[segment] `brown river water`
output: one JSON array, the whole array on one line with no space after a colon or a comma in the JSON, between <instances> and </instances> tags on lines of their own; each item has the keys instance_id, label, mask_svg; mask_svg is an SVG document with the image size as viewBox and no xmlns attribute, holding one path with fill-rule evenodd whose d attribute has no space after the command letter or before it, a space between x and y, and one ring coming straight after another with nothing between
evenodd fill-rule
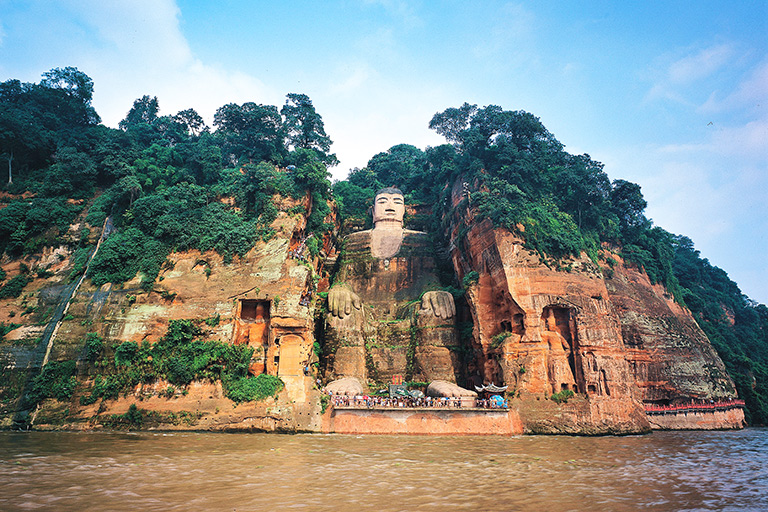
<instances>
[{"instance_id":1,"label":"brown river water","mask_svg":"<svg viewBox=\"0 0 768 512\"><path fill-rule=\"evenodd\" d=\"M527 436L518 437L378 436L175 433L147 432L136 433L0 432L0 510L111 511L179 510L250 511L515 511L723 511L768 510L768 429L750 429L735 432L658 432L645 436L607 437Z\"/></svg>"}]
</instances>

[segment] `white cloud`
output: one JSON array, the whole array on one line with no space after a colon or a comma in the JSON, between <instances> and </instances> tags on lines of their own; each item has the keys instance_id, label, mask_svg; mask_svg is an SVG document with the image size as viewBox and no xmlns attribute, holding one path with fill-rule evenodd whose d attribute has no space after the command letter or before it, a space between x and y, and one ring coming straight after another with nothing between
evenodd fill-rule
<instances>
[{"instance_id":1,"label":"white cloud","mask_svg":"<svg viewBox=\"0 0 768 512\"><path fill-rule=\"evenodd\" d=\"M502 58L508 62L517 63L522 62L533 57L532 46L531 42L535 28L536 19L532 11L520 4L509 3L497 12L489 12L489 26L481 38L482 42L473 48L474 55L479 59L493 59Z\"/></svg>"},{"instance_id":2,"label":"white cloud","mask_svg":"<svg viewBox=\"0 0 768 512\"><path fill-rule=\"evenodd\" d=\"M763 117L768 117L768 60L760 63L749 71L746 76L733 91L729 91L723 99L718 99L718 94L714 91L700 109L704 113L719 113L735 109L748 110L762 113Z\"/></svg>"},{"instance_id":3,"label":"white cloud","mask_svg":"<svg viewBox=\"0 0 768 512\"><path fill-rule=\"evenodd\" d=\"M683 51L687 53L682 56L663 55L658 60L655 66L649 72L653 82L646 96L646 101L661 99L668 100L690 106L695 106L696 100L691 100L712 85L703 86L702 82L715 76L732 65L737 55L736 45L729 43L719 43L704 48L688 49ZM707 94L711 97L711 89Z\"/></svg>"},{"instance_id":4,"label":"white cloud","mask_svg":"<svg viewBox=\"0 0 768 512\"><path fill-rule=\"evenodd\" d=\"M690 55L688 55L672 63L669 67L667 73L667 78L671 84L687 85L709 76L719 70L729 62L735 53L735 47L731 44L719 44L702 49Z\"/></svg>"},{"instance_id":5,"label":"white cloud","mask_svg":"<svg viewBox=\"0 0 768 512\"><path fill-rule=\"evenodd\" d=\"M192 61L192 56L189 47L179 28L180 11L173 0L136 0L129 2L94 0L76 0L69 3L71 10L75 12L88 24L95 28L100 39L122 56L131 57L132 63L143 63L142 68L156 69L168 63L180 63Z\"/></svg>"},{"instance_id":6,"label":"white cloud","mask_svg":"<svg viewBox=\"0 0 768 512\"><path fill-rule=\"evenodd\" d=\"M562 74L565 76L573 75L582 72L584 67L581 63L575 62L569 62L563 66L562 70Z\"/></svg>"},{"instance_id":7,"label":"white cloud","mask_svg":"<svg viewBox=\"0 0 768 512\"><path fill-rule=\"evenodd\" d=\"M712 144L715 152L725 155L737 156L743 159L753 160L762 163L768 172L768 120L756 120L740 126L725 128L716 132L712 138Z\"/></svg>"},{"instance_id":8,"label":"white cloud","mask_svg":"<svg viewBox=\"0 0 768 512\"><path fill-rule=\"evenodd\" d=\"M181 31L179 24L181 14L175 2L151 0L132 2L101 2L92 0L87 2L70 2L69 7L77 21L87 26L96 35L87 41L81 68L85 69L95 82L94 105L106 124L114 127L126 114L134 100L144 95L157 96L163 114L172 114L187 108L195 108L210 124L217 108L229 102L255 101L261 103L282 103L282 95L274 93L258 79L246 73L236 71L231 72L205 64L195 57Z\"/></svg>"},{"instance_id":9,"label":"white cloud","mask_svg":"<svg viewBox=\"0 0 768 512\"><path fill-rule=\"evenodd\" d=\"M336 77L330 88L331 92L336 94L349 93L357 90L369 83L372 77L376 73L365 63L361 62L355 64L345 65L340 67Z\"/></svg>"}]
</instances>

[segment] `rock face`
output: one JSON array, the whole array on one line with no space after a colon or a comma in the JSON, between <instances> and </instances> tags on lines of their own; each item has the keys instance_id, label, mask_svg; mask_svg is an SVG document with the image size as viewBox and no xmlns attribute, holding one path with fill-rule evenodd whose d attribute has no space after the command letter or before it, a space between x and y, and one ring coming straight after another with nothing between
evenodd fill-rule
<instances>
[{"instance_id":1,"label":"rock face","mask_svg":"<svg viewBox=\"0 0 768 512\"><path fill-rule=\"evenodd\" d=\"M626 266L619 260L611 279L605 279L610 301L621 326L622 337L631 371L639 390L639 397L643 402L664 405L675 404L693 399L725 399L735 397L735 388L715 350L688 310L680 307L660 285L653 286L645 273Z\"/></svg>"},{"instance_id":2,"label":"rock face","mask_svg":"<svg viewBox=\"0 0 768 512\"><path fill-rule=\"evenodd\" d=\"M243 404L237 407L222 395L221 384L198 383L169 399L161 397L169 383L141 385L126 397L104 401L98 414L123 414L130 404L140 400L139 408L164 414L189 414L195 422L163 427L260 430L311 430L319 428L319 391L315 389L317 356L313 350L315 331L316 284L324 272L321 259L311 257L305 247L306 216L281 211L271 227L276 234L267 242L260 241L243 257L227 263L215 252L188 251L169 255L152 292L146 293L139 286L139 277L120 286L108 284L96 289L87 279L72 299L66 316L57 331L50 353L50 361L77 360L81 379L88 382L87 365L83 359L83 340L88 332L97 332L110 346L126 341L154 343L164 335L172 319L211 319L203 338L255 348L249 371L255 375L265 373L279 377L286 386L276 399L269 398L266 402ZM42 306L49 291L62 287L53 281L65 280L69 269L64 269L38 291L31 287L34 296L3 303L4 309L23 310L22 299L31 307ZM70 415L68 424L73 428L86 428L96 416L99 404L80 406L76 392L71 404L67 404ZM5 371L15 370L17 375L40 372L29 366L28 357L1 347ZM53 416L46 409L53 404L44 402L36 424ZM284 210L308 205L306 200L280 206ZM30 344L30 355L41 350ZM30 331L25 337L39 336L38 331ZM14 342L24 348L26 343L24 339ZM3 420L10 426L10 414Z\"/></svg>"},{"instance_id":3,"label":"rock face","mask_svg":"<svg viewBox=\"0 0 768 512\"><path fill-rule=\"evenodd\" d=\"M60 323L46 325L48 312L58 309L71 287L66 281L70 266L67 250L48 250L37 258L52 260L53 278L31 282L21 297L0 302L0 321L22 323L0 342L2 365L2 426L10 426L14 412L11 398L26 386L44 361L78 360L80 382L93 380L83 354L85 334L96 332L111 346L126 341L154 343L164 335L171 319L212 319L205 337L255 349L248 371L281 377L286 387L276 398L236 406L223 396L221 383L195 382L182 392L166 397L168 382L140 385L126 396L81 406L77 391L71 403L43 402L37 422L87 429L97 417L125 413L131 403L168 418L162 428L423 433L426 423L445 433L556 433L583 434L636 433L656 429L739 428L745 419L740 408L686 415L646 416L644 404L663 405L735 398L734 387L718 356L692 316L640 270L627 265L607 249L599 264L582 255L552 269L516 235L477 219L458 183L452 194L453 211L449 220L450 256L457 278L465 284L465 303L448 316L438 278L436 250L426 233L404 230L377 239L370 229L347 236L331 289L343 289L352 302L346 315L321 314L318 292L329 288L330 268L306 253L305 215L287 213L299 204L284 204L273 225L275 237L257 243L247 255L227 263L217 253L171 253L151 293L142 292L138 278L119 286L94 287L85 279ZM358 379L355 394L368 382L384 383L399 375L414 381L446 381L444 386L506 385L510 410L452 416L448 412L400 411L400 418L378 412L323 415L317 380ZM326 237L322 252L334 263L337 251ZM18 262L4 262L9 278L20 271ZM319 361L313 344L322 345L323 357ZM457 329L457 319L472 329ZM43 340L53 332L49 347Z\"/></svg>"},{"instance_id":4,"label":"rock face","mask_svg":"<svg viewBox=\"0 0 768 512\"><path fill-rule=\"evenodd\" d=\"M604 269L585 257L572 259L562 271L550 268L517 237L506 230L494 228L489 221L476 222L458 184L453 190L452 259L459 278L476 276L465 293L474 324L473 347L476 357L468 364L468 376L472 381L505 385L515 394L525 430L532 432L609 433L642 431L650 428L642 403L666 403L694 398L735 398L734 388L714 350L689 313L671 301L660 286L652 287L645 274L619 264L611 279L604 279ZM553 395L565 398L572 392L581 398L557 405L546 399ZM731 428L734 421L730 421L722 428Z\"/></svg>"}]
</instances>

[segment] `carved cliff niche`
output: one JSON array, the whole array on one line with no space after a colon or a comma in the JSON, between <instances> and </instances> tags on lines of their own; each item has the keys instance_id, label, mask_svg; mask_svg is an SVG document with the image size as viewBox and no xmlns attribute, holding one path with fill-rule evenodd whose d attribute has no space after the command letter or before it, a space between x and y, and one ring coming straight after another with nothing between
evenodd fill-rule
<instances>
[{"instance_id":1,"label":"carved cliff niche","mask_svg":"<svg viewBox=\"0 0 768 512\"><path fill-rule=\"evenodd\" d=\"M484 274L480 278L480 295L477 306L481 317L492 321L487 323L491 328L489 338L501 333L510 333L516 336L515 342L520 341L525 333L525 312L513 298L506 287L496 282L495 276Z\"/></svg>"},{"instance_id":2,"label":"carved cliff niche","mask_svg":"<svg viewBox=\"0 0 768 512\"><path fill-rule=\"evenodd\" d=\"M243 344L254 348L254 355L249 369L250 373L257 375L264 372L266 368L266 354L270 338L270 301L262 300L240 299L237 304L233 342L236 346Z\"/></svg>"},{"instance_id":3,"label":"carved cliff niche","mask_svg":"<svg viewBox=\"0 0 768 512\"><path fill-rule=\"evenodd\" d=\"M565 390L584 393L587 389L583 373L581 357L578 345L578 334L576 322L576 310L570 306L558 304L552 304L544 308L542 314L542 321L545 329L550 335L546 336L550 345L549 379L554 392ZM567 366L563 363L567 360Z\"/></svg>"}]
</instances>

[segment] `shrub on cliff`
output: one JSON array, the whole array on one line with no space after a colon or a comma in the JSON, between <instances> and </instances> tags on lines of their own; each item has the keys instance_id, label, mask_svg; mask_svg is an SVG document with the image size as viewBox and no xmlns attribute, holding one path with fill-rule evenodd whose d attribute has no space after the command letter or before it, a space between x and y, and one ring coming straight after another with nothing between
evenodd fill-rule
<instances>
[{"instance_id":1,"label":"shrub on cliff","mask_svg":"<svg viewBox=\"0 0 768 512\"><path fill-rule=\"evenodd\" d=\"M27 284L32 281L32 278L25 274L19 274L10 279L7 283L0 288L0 299L19 297Z\"/></svg>"},{"instance_id":2,"label":"shrub on cliff","mask_svg":"<svg viewBox=\"0 0 768 512\"><path fill-rule=\"evenodd\" d=\"M0 341L3 340L5 335L20 326L19 324L11 323L6 324L5 322L0 322Z\"/></svg>"},{"instance_id":3,"label":"shrub on cliff","mask_svg":"<svg viewBox=\"0 0 768 512\"><path fill-rule=\"evenodd\" d=\"M77 385L77 380L75 376L76 370L76 365L75 361L53 361L48 363L38 375L32 379L31 388L28 396L31 402L36 404L47 398L53 398L61 401L65 401L70 399Z\"/></svg>"},{"instance_id":4,"label":"shrub on cliff","mask_svg":"<svg viewBox=\"0 0 768 512\"><path fill-rule=\"evenodd\" d=\"M85 340L85 359L90 362L94 362L101 354L103 350L103 340L97 333L93 332L87 334Z\"/></svg>"},{"instance_id":5,"label":"shrub on cliff","mask_svg":"<svg viewBox=\"0 0 768 512\"><path fill-rule=\"evenodd\" d=\"M225 383L225 395L231 400L238 403L249 401L259 401L271 396L276 396L284 387L283 381L278 377L265 374L261 374L255 377L250 376L238 378Z\"/></svg>"},{"instance_id":6,"label":"shrub on cliff","mask_svg":"<svg viewBox=\"0 0 768 512\"><path fill-rule=\"evenodd\" d=\"M93 385L81 399L81 403L90 404L101 398L113 398L139 384L164 379L177 386L184 386L196 380L222 381L226 386L231 383L240 390L232 396L243 397L252 392L253 383L236 383L246 376L254 349L244 346L237 346L216 341L198 339L203 333L202 326L206 320L171 320L166 334L156 343L138 343L131 341L123 342L115 348L114 357L102 359L96 366L97 372ZM261 381L256 390L269 389Z\"/></svg>"},{"instance_id":7,"label":"shrub on cliff","mask_svg":"<svg viewBox=\"0 0 768 512\"><path fill-rule=\"evenodd\" d=\"M133 341L125 341L116 348L114 358L116 366L126 366L132 364L135 360L139 352L139 345Z\"/></svg>"},{"instance_id":8,"label":"shrub on cliff","mask_svg":"<svg viewBox=\"0 0 768 512\"><path fill-rule=\"evenodd\" d=\"M168 252L167 247L161 242L147 236L136 228L129 228L113 234L105 241L101 245L98 252L94 257L89 267L88 275L96 286L100 286L108 282L119 283L132 279L139 272L143 273L142 284L150 289Z\"/></svg>"},{"instance_id":9,"label":"shrub on cliff","mask_svg":"<svg viewBox=\"0 0 768 512\"><path fill-rule=\"evenodd\" d=\"M559 392L551 395L550 398L553 401L559 404L563 403L567 403L569 399L574 397L575 395L574 391L570 390L562 390Z\"/></svg>"}]
</instances>

